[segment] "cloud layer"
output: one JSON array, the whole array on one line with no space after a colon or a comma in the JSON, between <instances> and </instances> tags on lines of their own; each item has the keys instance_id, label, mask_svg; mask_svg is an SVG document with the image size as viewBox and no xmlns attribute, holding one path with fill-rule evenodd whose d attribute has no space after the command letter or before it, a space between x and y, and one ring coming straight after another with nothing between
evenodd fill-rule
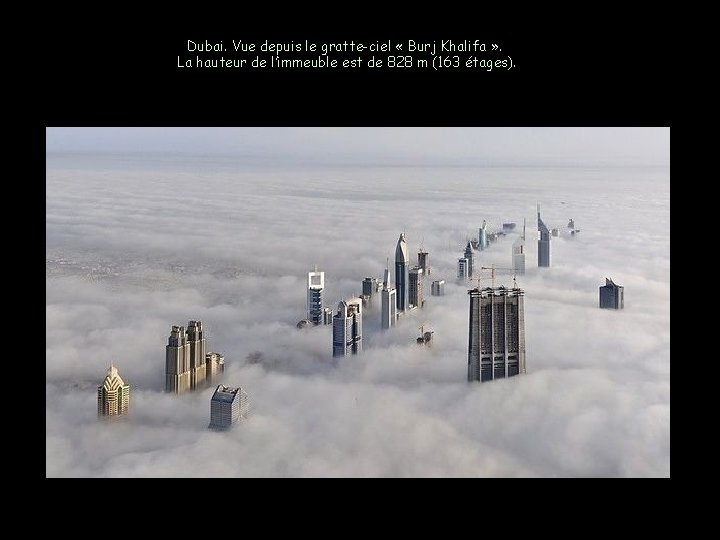
<instances>
[{"instance_id":1,"label":"cloud layer","mask_svg":"<svg viewBox=\"0 0 720 540\"><path fill-rule=\"evenodd\" d=\"M47 167L46 366L46 474L57 476L669 476L669 171L665 168L460 168L259 166L237 161L179 163L163 160L52 158ZM455 265L465 243L485 218L491 231L510 219L520 224L528 218L528 274L518 279L526 293L527 375L481 385L466 383L468 286L454 283ZM359 293L363 276L380 276L400 232L405 230L413 255L421 244L429 251L433 279L446 279L446 297L432 297L426 283L427 306L389 332L380 331L378 305L365 310L364 354L333 362L330 326L296 331L295 322L304 317L306 272L316 263L326 274L326 303L333 308L341 297ZM251 398L252 420L224 434L207 431L211 389L181 397L163 394L164 347L172 324L186 324L189 319L202 319L209 338L209 348L226 354L225 383L245 387ZM96 421L95 390L111 360L131 387L131 414L126 421L109 425ZM563 231L570 216L582 232L553 239L553 268L536 269L534 203L540 202L544 222ZM598 289L606 276L625 286L625 311L613 312L597 309ZM510 266L512 234L476 257L476 265ZM433 348L419 348L414 341L423 322L435 330Z\"/></svg>"}]
</instances>

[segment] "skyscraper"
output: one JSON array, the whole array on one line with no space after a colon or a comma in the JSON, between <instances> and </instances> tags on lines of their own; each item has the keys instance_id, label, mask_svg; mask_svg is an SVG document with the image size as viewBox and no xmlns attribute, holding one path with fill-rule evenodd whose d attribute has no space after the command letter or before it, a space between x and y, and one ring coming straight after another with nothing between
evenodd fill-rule
<instances>
[{"instance_id":1,"label":"skyscraper","mask_svg":"<svg viewBox=\"0 0 720 540\"><path fill-rule=\"evenodd\" d=\"M468 381L485 381L512 376L526 372L524 317L524 291L518 288L508 289L504 287L493 288L487 287L482 289L476 288L468 291L470 298L468 363Z\"/></svg>"},{"instance_id":2,"label":"skyscraper","mask_svg":"<svg viewBox=\"0 0 720 540\"><path fill-rule=\"evenodd\" d=\"M218 385L211 399L211 418L209 428L215 430L228 430L235 422L247 419L249 412L249 395L241 388L235 388L222 385Z\"/></svg>"},{"instance_id":3,"label":"skyscraper","mask_svg":"<svg viewBox=\"0 0 720 540\"><path fill-rule=\"evenodd\" d=\"M473 276L473 262L474 256L471 244L469 241L464 252L464 258L467 259L467 269L468 275L467 277L471 279Z\"/></svg>"},{"instance_id":4,"label":"skyscraper","mask_svg":"<svg viewBox=\"0 0 720 540\"><path fill-rule=\"evenodd\" d=\"M189 352L190 388L193 389L204 386L206 375L206 350L207 344L203 334L202 321L189 321L186 333Z\"/></svg>"},{"instance_id":5,"label":"skyscraper","mask_svg":"<svg viewBox=\"0 0 720 540\"><path fill-rule=\"evenodd\" d=\"M396 295L396 289L389 286L389 267L384 271L383 288L381 294L382 303L381 306L381 325L383 329L388 329L396 323L397 316Z\"/></svg>"},{"instance_id":6,"label":"skyscraper","mask_svg":"<svg viewBox=\"0 0 720 540\"><path fill-rule=\"evenodd\" d=\"M483 250L488 247L488 241L486 227L486 222L487 221L483 220L483 225L479 228L478 243L478 249ZM472 278L472 272L471 275Z\"/></svg>"},{"instance_id":7,"label":"skyscraper","mask_svg":"<svg viewBox=\"0 0 720 540\"><path fill-rule=\"evenodd\" d=\"M347 356L351 354L357 354L362 351L362 302L360 298L352 298L347 301L343 300L339 303L337 311L333 318L333 357Z\"/></svg>"},{"instance_id":8,"label":"skyscraper","mask_svg":"<svg viewBox=\"0 0 720 540\"><path fill-rule=\"evenodd\" d=\"M224 355L214 352L208 352L206 355L206 383L211 383L215 377L221 375L224 371Z\"/></svg>"},{"instance_id":9,"label":"skyscraper","mask_svg":"<svg viewBox=\"0 0 720 540\"><path fill-rule=\"evenodd\" d=\"M404 233L401 233L396 247L395 267L396 306L398 311L404 311L408 309L409 305L409 260L406 240Z\"/></svg>"},{"instance_id":10,"label":"skyscraper","mask_svg":"<svg viewBox=\"0 0 720 540\"><path fill-rule=\"evenodd\" d=\"M171 332L166 349L166 382L165 391L180 394L190 390L191 386L190 361L190 347L187 341L184 327L180 326L172 326Z\"/></svg>"},{"instance_id":11,"label":"skyscraper","mask_svg":"<svg viewBox=\"0 0 720 540\"><path fill-rule=\"evenodd\" d=\"M431 294L434 296L441 296L445 294L445 280L437 280L432 282L431 289Z\"/></svg>"},{"instance_id":12,"label":"skyscraper","mask_svg":"<svg viewBox=\"0 0 720 540\"><path fill-rule=\"evenodd\" d=\"M378 279L374 277L365 277L362 283L362 292L363 296L371 297L380 290L380 285Z\"/></svg>"},{"instance_id":13,"label":"skyscraper","mask_svg":"<svg viewBox=\"0 0 720 540\"><path fill-rule=\"evenodd\" d=\"M114 365L111 365L102 384L98 388L97 408L98 416L115 416L124 415L129 412L129 398L130 388L128 384L125 384Z\"/></svg>"},{"instance_id":14,"label":"skyscraper","mask_svg":"<svg viewBox=\"0 0 720 540\"><path fill-rule=\"evenodd\" d=\"M423 274L423 269L419 267L413 267L409 273L409 302L410 306L421 308L424 306L423 281L424 281Z\"/></svg>"},{"instance_id":15,"label":"skyscraper","mask_svg":"<svg viewBox=\"0 0 720 540\"><path fill-rule=\"evenodd\" d=\"M550 248L551 236L549 231L540 217L539 203L537 209L538 229L539 233L538 246L538 267L550 267L551 263L551 246Z\"/></svg>"},{"instance_id":16,"label":"skyscraper","mask_svg":"<svg viewBox=\"0 0 720 540\"><path fill-rule=\"evenodd\" d=\"M428 261L428 257L429 253L421 248L418 254L418 266L422 269L425 276L430 275L430 269Z\"/></svg>"},{"instance_id":17,"label":"skyscraper","mask_svg":"<svg viewBox=\"0 0 720 540\"><path fill-rule=\"evenodd\" d=\"M466 280L469 278L468 273L468 267L469 263L467 258L463 257L463 258L458 259L458 264L457 268L458 268L457 276L458 280Z\"/></svg>"},{"instance_id":18,"label":"skyscraper","mask_svg":"<svg viewBox=\"0 0 720 540\"><path fill-rule=\"evenodd\" d=\"M324 287L324 272L318 272L315 265L315 270L308 273L307 288L307 319L311 321L315 326L323 323L323 302L322 295Z\"/></svg>"},{"instance_id":19,"label":"skyscraper","mask_svg":"<svg viewBox=\"0 0 720 540\"><path fill-rule=\"evenodd\" d=\"M617 285L610 279L606 277L606 285L599 287L599 307L605 309L624 309L624 287Z\"/></svg>"},{"instance_id":20,"label":"skyscraper","mask_svg":"<svg viewBox=\"0 0 720 540\"><path fill-rule=\"evenodd\" d=\"M332 324L333 314L332 309L329 307L325 307L323 310L323 324L326 325L330 325Z\"/></svg>"},{"instance_id":21,"label":"skyscraper","mask_svg":"<svg viewBox=\"0 0 720 540\"><path fill-rule=\"evenodd\" d=\"M512 268L516 274L525 274L525 236L526 230L524 221L522 236L518 237L513 244L512 249Z\"/></svg>"}]
</instances>

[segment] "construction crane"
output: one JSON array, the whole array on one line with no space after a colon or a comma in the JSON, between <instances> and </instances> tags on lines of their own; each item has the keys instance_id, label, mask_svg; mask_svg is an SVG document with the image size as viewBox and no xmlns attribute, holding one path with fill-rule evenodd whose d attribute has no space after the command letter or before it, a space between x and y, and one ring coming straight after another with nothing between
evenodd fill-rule
<instances>
[{"instance_id":1,"label":"construction crane","mask_svg":"<svg viewBox=\"0 0 720 540\"><path fill-rule=\"evenodd\" d=\"M515 268L500 267L496 267L494 264L489 267L481 266L479 270L491 270L491 280L492 288L495 288L495 269L502 270L508 270L512 271L513 275L513 288L517 288L516 273ZM478 277L478 290L480 287L480 277Z\"/></svg>"}]
</instances>

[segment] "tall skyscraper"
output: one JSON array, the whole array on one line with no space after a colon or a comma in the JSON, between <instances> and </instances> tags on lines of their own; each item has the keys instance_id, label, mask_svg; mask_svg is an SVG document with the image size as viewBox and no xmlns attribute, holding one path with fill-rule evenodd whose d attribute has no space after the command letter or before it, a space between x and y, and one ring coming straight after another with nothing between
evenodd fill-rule
<instances>
[{"instance_id":1,"label":"tall skyscraper","mask_svg":"<svg viewBox=\"0 0 720 540\"><path fill-rule=\"evenodd\" d=\"M525 274L525 238L526 230L524 221L522 236L518 237L513 244L512 249L512 268L516 274Z\"/></svg>"},{"instance_id":2,"label":"tall skyscraper","mask_svg":"<svg viewBox=\"0 0 720 540\"><path fill-rule=\"evenodd\" d=\"M166 378L165 391L180 394L189 391L204 388L211 383L214 376L222 372L224 359L222 355L207 352L207 341L204 335L202 321L189 321L186 329L182 326L172 326L171 334L166 347ZM209 360L213 364L208 365Z\"/></svg>"},{"instance_id":3,"label":"tall skyscraper","mask_svg":"<svg viewBox=\"0 0 720 540\"><path fill-rule=\"evenodd\" d=\"M218 385L211 399L211 418L209 428L215 430L228 430L235 422L247 419L249 412L249 395L241 388L235 388L222 385Z\"/></svg>"},{"instance_id":4,"label":"tall skyscraper","mask_svg":"<svg viewBox=\"0 0 720 540\"><path fill-rule=\"evenodd\" d=\"M325 307L323 310L323 324L326 325L330 325L332 324L333 314L332 309L329 307Z\"/></svg>"},{"instance_id":5,"label":"tall skyscraper","mask_svg":"<svg viewBox=\"0 0 720 540\"><path fill-rule=\"evenodd\" d=\"M172 326L171 332L166 349L166 382L165 391L180 394L190 390L191 386L190 361L190 347L188 343L184 327L180 326Z\"/></svg>"},{"instance_id":6,"label":"tall skyscraper","mask_svg":"<svg viewBox=\"0 0 720 540\"><path fill-rule=\"evenodd\" d=\"M362 302L360 298L352 298L347 301L343 300L339 303L337 311L333 318L333 357L347 356L351 354L359 354L362 350Z\"/></svg>"},{"instance_id":7,"label":"tall skyscraper","mask_svg":"<svg viewBox=\"0 0 720 540\"><path fill-rule=\"evenodd\" d=\"M186 333L189 352L190 388L193 389L204 386L206 375L206 352L207 344L203 334L202 321L189 321Z\"/></svg>"},{"instance_id":8,"label":"tall skyscraper","mask_svg":"<svg viewBox=\"0 0 720 540\"><path fill-rule=\"evenodd\" d=\"M307 288L307 319L311 321L315 326L323 323L323 302L322 295L324 287L324 272L318 272L315 265L315 270L308 273Z\"/></svg>"},{"instance_id":9,"label":"tall skyscraper","mask_svg":"<svg viewBox=\"0 0 720 540\"><path fill-rule=\"evenodd\" d=\"M423 272L423 268L415 267L409 271L409 302L410 306L421 308L424 306L423 281L424 281Z\"/></svg>"},{"instance_id":10,"label":"tall skyscraper","mask_svg":"<svg viewBox=\"0 0 720 540\"><path fill-rule=\"evenodd\" d=\"M421 248L418 254L418 266L422 269L425 276L430 275L430 269L428 261L428 257L429 253Z\"/></svg>"},{"instance_id":11,"label":"tall skyscraper","mask_svg":"<svg viewBox=\"0 0 720 540\"><path fill-rule=\"evenodd\" d=\"M512 376L526 372L524 317L524 291L519 288L508 289L504 287L493 288L487 287L482 289L476 288L468 291L470 298L468 363L468 381L485 381Z\"/></svg>"},{"instance_id":12,"label":"tall skyscraper","mask_svg":"<svg viewBox=\"0 0 720 540\"><path fill-rule=\"evenodd\" d=\"M431 294L434 296L443 296L445 293L445 280L437 280L432 282L431 289Z\"/></svg>"},{"instance_id":13,"label":"tall skyscraper","mask_svg":"<svg viewBox=\"0 0 720 540\"><path fill-rule=\"evenodd\" d=\"M469 241L464 252L464 258L467 259L468 278L472 279L473 275L473 262L474 256L471 244Z\"/></svg>"},{"instance_id":14,"label":"tall skyscraper","mask_svg":"<svg viewBox=\"0 0 720 540\"><path fill-rule=\"evenodd\" d=\"M401 233L396 247L395 266L396 305L398 311L404 311L408 309L409 305L409 261L407 245L404 233Z\"/></svg>"},{"instance_id":15,"label":"tall skyscraper","mask_svg":"<svg viewBox=\"0 0 720 540\"><path fill-rule=\"evenodd\" d=\"M206 355L206 360L205 364L206 368L206 383L211 383L215 377L221 375L224 371L224 355L214 352L208 352Z\"/></svg>"},{"instance_id":16,"label":"tall skyscraper","mask_svg":"<svg viewBox=\"0 0 720 540\"><path fill-rule=\"evenodd\" d=\"M624 287L617 285L610 279L606 277L606 285L599 287L599 307L605 309L624 309Z\"/></svg>"},{"instance_id":17,"label":"tall skyscraper","mask_svg":"<svg viewBox=\"0 0 720 540\"><path fill-rule=\"evenodd\" d=\"M468 267L469 263L467 258L463 257L463 258L458 259L458 267L457 265L458 270L457 275L458 280L465 280L469 279L468 271Z\"/></svg>"},{"instance_id":18,"label":"tall skyscraper","mask_svg":"<svg viewBox=\"0 0 720 540\"><path fill-rule=\"evenodd\" d=\"M551 245L550 247L551 237L550 233L540 216L539 203L537 209L538 229L539 233L538 248L538 267L551 267Z\"/></svg>"},{"instance_id":19,"label":"tall skyscraper","mask_svg":"<svg viewBox=\"0 0 720 540\"><path fill-rule=\"evenodd\" d=\"M383 329L387 329L396 324L397 316L396 293L396 288L390 287L389 280L389 267L384 271L383 288L380 295L382 300L381 307L381 325Z\"/></svg>"},{"instance_id":20,"label":"tall skyscraper","mask_svg":"<svg viewBox=\"0 0 720 540\"><path fill-rule=\"evenodd\" d=\"M489 246L488 242L486 226L486 222L487 221L483 220L483 225L479 228L478 243L478 249L483 250ZM472 278L472 273L471 276Z\"/></svg>"},{"instance_id":21,"label":"tall skyscraper","mask_svg":"<svg viewBox=\"0 0 720 540\"><path fill-rule=\"evenodd\" d=\"M129 400L130 388L128 384L125 384L114 365L111 365L102 384L98 388L97 408L98 416L115 416L124 415L129 412Z\"/></svg>"}]
</instances>

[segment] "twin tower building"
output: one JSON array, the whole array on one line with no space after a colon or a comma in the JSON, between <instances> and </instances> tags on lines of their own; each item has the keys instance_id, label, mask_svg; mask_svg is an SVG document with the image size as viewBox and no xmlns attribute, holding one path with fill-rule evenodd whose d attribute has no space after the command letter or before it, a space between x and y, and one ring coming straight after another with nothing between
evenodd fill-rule
<instances>
[{"instance_id":1,"label":"twin tower building","mask_svg":"<svg viewBox=\"0 0 720 540\"><path fill-rule=\"evenodd\" d=\"M221 354L207 351L207 341L204 335L201 321L189 321L186 329L181 326L172 326L171 332L166 349L166 379L165 388L166 392L181 394L190 391L207 387L218 374L222 373L224 366L224 358Z\"/></svg>"}]
</instances>

